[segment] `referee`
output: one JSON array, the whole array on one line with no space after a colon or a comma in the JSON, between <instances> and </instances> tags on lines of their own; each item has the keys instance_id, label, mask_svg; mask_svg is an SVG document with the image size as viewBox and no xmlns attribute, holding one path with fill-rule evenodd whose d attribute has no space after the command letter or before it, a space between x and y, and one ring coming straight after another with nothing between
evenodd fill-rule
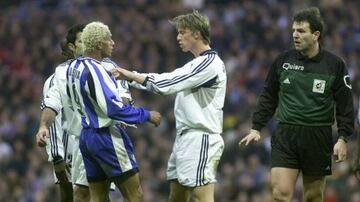
<instances>
[{"instance_id":1,"label":"referee","mask_svg":"<svg viewBox=\"0 0 360 202\"><path fill-rule=\"evenodd\" d=\"M331 175L331 167L332 153L335 157L337 163L346 159L347 148L346 144L348 136L352 135L354 128L354 113L349 76L343 60L322 47L320 43L324 28L324 24L318 8L312 7L299 12L293 17L292 33L295 49L279 55L272 65L266 79L263 91L259 98L256 110L253 115L252 128L249 134L238 143L247 145L253 140L258 141L260 137L260 131L274 114L278 125L271 139L271 182L274 201L291 201L298 176L302 173L304 201L323 201L323 192L325 185L325 175ZM335 120L335 116L338 130L338 139L334 145L331 126Z\"/></svg>"}]
</instances>

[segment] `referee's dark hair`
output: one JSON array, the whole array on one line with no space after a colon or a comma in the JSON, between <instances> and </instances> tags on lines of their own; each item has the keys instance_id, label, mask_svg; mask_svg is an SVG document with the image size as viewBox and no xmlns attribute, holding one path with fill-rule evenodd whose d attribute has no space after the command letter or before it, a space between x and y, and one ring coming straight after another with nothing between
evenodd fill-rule
<instances>
[{"instance_id":1,"label":"referee's dark hair","mask_svg":"<svg viewBox=\"0 0 360 202\"><path fill-rule=\"evenodd\" d=\"M65 38L61 40L60 45L62 51L62 55L66 60L73 59L74 59L74 55L72 51L69 48L66 38Z\"/></svg>"},{"instance_id":2,"label":"referee's dark hair","mask_svg":"<svg viewBox=\"0 0 360 202\"><path fill-rule=\"evenodd\" d=\"M319 41L321 41L323 33L325 29L324 26L324 22L322 18L321 17L319 9L316 7L309 7L311 8L304 9L300 11L294 15L293 20L295 22L308 22L310 27L310 30L313 34L315 31L319 31L320 32Z\"/></svg>"}]
</instances>

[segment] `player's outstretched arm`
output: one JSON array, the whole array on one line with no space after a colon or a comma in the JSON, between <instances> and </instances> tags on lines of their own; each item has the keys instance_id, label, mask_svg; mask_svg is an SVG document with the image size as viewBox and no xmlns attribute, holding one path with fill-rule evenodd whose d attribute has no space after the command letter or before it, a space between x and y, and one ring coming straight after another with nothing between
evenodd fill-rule
<instances>
[{"instance_id":1,"label":"player's outstretched arm","mask_svg":"<svg viewBox=\"0 0 360 202\"><path fill-rule=\"evenodd\" d=\"M249 134L240 140L239 145L239 146L243 145L247 146L250 142L254 140L255 141L259 141L261 137L260 136L260 132L256 130L252 129L251 129Z\"/></svg>"},{"instance_id":2,"label":"player's outstretched arm","mask_svg":"<svg viewBox=\"0 0 360 202\"><path fill-rule=\"evenodd\" d=\"M115 68L111 70L112 75L118 80L121 80L134 81L140 84L143 84L145 82L146 78L146 76L140 74L136 74L123 68Z\"/></svg>"}]
</instances>

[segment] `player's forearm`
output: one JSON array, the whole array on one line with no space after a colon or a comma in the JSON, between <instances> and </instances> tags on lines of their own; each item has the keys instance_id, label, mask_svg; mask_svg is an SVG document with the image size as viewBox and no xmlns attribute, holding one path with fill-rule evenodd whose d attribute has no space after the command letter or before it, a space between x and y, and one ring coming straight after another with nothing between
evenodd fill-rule
<instances>
[{"instance_id":1,"label":"player's forearm","mask_svg":"<svg viewBox=\"0 0 360 202\"><path fill-rule=\"evenodd\" d=\"M150 120L149 119L150 116L149 111L148 111L142 108L137 108L133 107L130 105L123 105L123 107L122 108L116 107L109 107L113 110L109 110L108 112L108 116L112 119L130 124L136 124L143 123Z\"/></svg>"},{"instance_id":2,"label":"player's forearm","mask_svg":"<svg viewBox=\"0 0 360 202\"><path fill-rule=\"evenodd\" d=\"M146 80L146 76L140 75L142 74L138 74L131 72L129 72L128 78L130 79L128 80L134 81L140 84L144 84L144 83Z\"/></svg>"},{"instance_id":3,"label":"player's forearm","mask_svg":"<svg viewBox=\"0 0 360 202\"><path fill-rule=\"evenodd\" d=\"M131 71L124 69L119 68L112 70L112 74L117 80L125 78L124 79L130 82L134 81L140 84L144 84L144 81L145 83L147 77L141 74L135 72L131 72Z\"/></svg>"},{"instance_id":4,"label":"player's forearm","mask_svg":"<svg viewBox=\"0 0 360 202\"><path fill-rule=\"evenodd\" d=\"M55 120L56 114L54 110L53 112L53 110L49 108L45 108L42 112L40 122L40 127L44 127L49 128L51 125Z\"/></svg>"}]
</instances>

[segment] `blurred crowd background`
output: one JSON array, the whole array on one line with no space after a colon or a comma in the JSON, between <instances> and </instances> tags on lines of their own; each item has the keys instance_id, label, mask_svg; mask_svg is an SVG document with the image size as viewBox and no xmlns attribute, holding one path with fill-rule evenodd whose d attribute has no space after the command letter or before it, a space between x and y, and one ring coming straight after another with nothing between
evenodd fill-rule
<instances>
[{"instance_id":1,"label":"blurred crowd background","mask_svg":"<svg viewBox=\"0 0 360 202\"><path fill-rule=\"evenodd\" d=\"M323 46L343 58L346 62L352 77L357 74L360 63L360 0L309 0L305 1L285 0L93 0L1 0L0 5L0 201L14 202L59 201L59 195L52 177L52 164L48 162L45 149L36 147L35 140L40 114L39 106L42 95L42 89L45 79L53 73L55 66L63 61L58 43L65 35L68 28L77 23L87 23L98 19L110 27L116 45L112 59L121 66L140 72L165 72L181 66L191 59L192 55L182 53L176 42L176 30L169 22L174 16L197 9L210 18L212 29L211 34L212 48L216 49L226 65L228 77L227 95L224 110L224 129L223 136L226 148L218 169L218 183L216 187L216 202L257 202L270 201L269 161L270 139L275 124L272 120L263 131L261 141L244 148L237 147L238 140L245 135L251 126L251 116L270 64L279 53L292 48L291 27L293 13L308 6L319 6L327 26ZM130 131L134 144L146 201L151 202L167 201L169 186L165 176L167 162L175 138L174 107L174 96L160 96L132 89L132 93L136 105L158 110L163 114L163 121L157 129L149 124ZM333 175L328 177L325 195L325 202L360 202L360 189L359 182L353 174L352 169L357 150L355 134L348 144L348 161L333 165ZM301 190L302 183L300 179L297 185L294 202L302 201ZM112 201L121 201L121 195L117 192L111 192ZM354 102L357 96L354 92Z\"/></svg>"}]
</instances>

